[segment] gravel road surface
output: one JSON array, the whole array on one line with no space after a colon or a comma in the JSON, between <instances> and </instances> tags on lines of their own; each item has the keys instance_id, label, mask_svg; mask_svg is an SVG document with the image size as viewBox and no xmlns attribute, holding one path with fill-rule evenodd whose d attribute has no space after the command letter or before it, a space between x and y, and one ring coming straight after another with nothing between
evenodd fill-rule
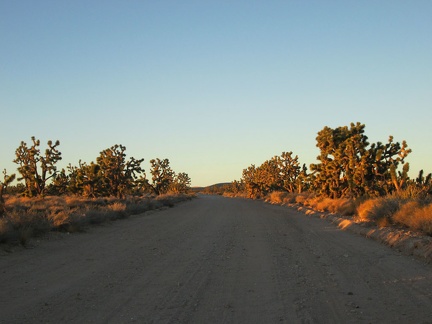
<instances>
[{"instance_id":1,"label":"gravel road surface","mask_svg":"<svg viewBox=\"0 0 432 324\"><path fill-rule=\"evenodd\" d=\"M432 266L407 256L369 239L340 230L326 220L309 217L290 208L267 204L261 201L225 198L217 196L201 196L196 199L182 203L172 208L145 214L91 228L86 233L64 234L50 240L42 240L33 247L0 254L0 323L271 323L432 323Z\"/></svg>"}]
</instances>

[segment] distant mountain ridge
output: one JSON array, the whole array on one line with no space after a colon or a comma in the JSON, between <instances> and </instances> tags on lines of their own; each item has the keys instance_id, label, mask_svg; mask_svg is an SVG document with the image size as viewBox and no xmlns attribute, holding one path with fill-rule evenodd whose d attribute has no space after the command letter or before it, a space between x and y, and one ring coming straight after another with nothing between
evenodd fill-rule
<instances>
[{"instance_id":1,"label":"distant mountain ridge","mask_svg":"<svg viewBox=\"0 0 432 324\"><path fill-rule=\"evenodd\" d=\"M218 191L224 187L224 186L229 185L232 183L230 182L225 182L223 183L219 183L204 187L191 187L191 190L195 192L211 192Z\"/></svg>"}]
</instances>

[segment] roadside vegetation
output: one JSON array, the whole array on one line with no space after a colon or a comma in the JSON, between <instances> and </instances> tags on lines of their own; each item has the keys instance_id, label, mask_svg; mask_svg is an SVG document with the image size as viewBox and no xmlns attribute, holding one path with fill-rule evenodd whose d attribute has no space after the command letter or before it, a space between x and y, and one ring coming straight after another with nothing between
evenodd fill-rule
<instances>
[{"instance_id":1,"label":"roadside vegetation","mask_svg":"<svg viewBox=\"0 0 432 324\"><path fill-rule=\"evenodd\" d=\"M166 194L157 196L118 198L114 197L98 198L88 198L72 196L53 196L32 198L11 196L6 198L6 211L0 219L0 243L19 243L25 246L31 238L43 235L51 231L57 231L71 233L84 231L89 225L100 224L105 222L118 220L149 211L166 207L172 207L179 202L190 199L194 196L190 194Z\"/></svg>"},{"instance_id":2,"label":"roadside vegetation","mask_svg":"<svg viewBox=\"0 0 432 324\"><path fill-rule=\"evenodd\" d=\"M395 142L391 135L386 143L379 142L370 144L365 133L365 124L351 122L350 126L344 126L333 129L327 126L318 132L316 139L320 153L317 158L318 162L309 166L300 163L299 157L291 152L284 152L279 156L275 156L258 166L252 165L243 170L242 178L220 188L218 193L228 196L237 196L255 199L265 199L272 203L292 205L303 205L321 211L337 213L359 222L367 222L381 226L396 226L418 231L432 236L432 173L425 175L423 170L420 170L417 177L412 179L408 176L409 164L406 160L411 151L405 141Z\"/></svg>"},{"instance_id":3,"label":"roadside vegetation","mask_svg":"<svg viewBox=\"0 0 432 324\"><path fill-rule=\"evenodd\" d=\"M48 141L44 155L40 149L40 141L33 137L30 146L23 141L16 150L16 157L14 161L18 166L18 177L3 170L3 179L0 183L0 243L18 242L25 245L30 238L52 231L62 231L71 232L82 231L86 226L123 218L150 210L171 206L183 200L191 199L190 186L191 181L187 173L177 173L172 170L169 159L150 159L150 178L148 179L142 165L144 159L126 158L126 146L116 145L101 151L95 162L88 163L79 161L78 166L68 165L66 169L58 170L57 164L62 158L59 149L60 142ZM15 178L19 182L13 185Z\"/></svg>"}]
</instances>

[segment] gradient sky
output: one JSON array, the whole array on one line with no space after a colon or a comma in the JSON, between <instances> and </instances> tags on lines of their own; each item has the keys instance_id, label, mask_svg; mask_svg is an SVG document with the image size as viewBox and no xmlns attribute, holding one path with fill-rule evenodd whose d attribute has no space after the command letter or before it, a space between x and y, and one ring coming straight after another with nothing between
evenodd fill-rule
<instances>
[{"instance_id":1,"label":"gradient sky","mask_svg":"<svg viewBox=\"0 0 432 324\"><path fill-rule=\"evenodd\" d=\"M63 159L58 166L77 165L79 160L94 161L101 151L115 144L126 145L128 157L145 158L143 165L147 172L151 158L169 158L174 171L188 173L195 187L240 179L243 169L252 164L258 165L283 151L293 151L302 163L315 163L318 153L315 137L324 126L337 127L359 121L365 124L370 142L386 141L391 134L398 141L406 140L413 153L408 157L413 177L421 169L432 172L432 1L405 0L355 1L204 1L132 1L0 0L0 168L15 173L14 152L22 140L30 144L33 135L42 141L44 150L48 139L59 140Z\"/></svg>"}]
</instances>

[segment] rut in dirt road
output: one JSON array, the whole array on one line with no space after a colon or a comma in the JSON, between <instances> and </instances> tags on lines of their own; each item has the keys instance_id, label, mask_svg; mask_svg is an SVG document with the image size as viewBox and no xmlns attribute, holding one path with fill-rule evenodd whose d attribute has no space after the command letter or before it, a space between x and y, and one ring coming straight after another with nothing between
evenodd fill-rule
<instances>
[{"instance_id":1,"label":"rut in dirt road","mask_svg":"<svg viewBox=\"0 0 432 324\"><path fill-rule=\"evenodd\" d=\"M70 235L66 238L41 242L36 248L0 255L1 286L0 293L0 323L268 323L426 323L432 321L432 266L406 256L368 239L342 231L324 220L308 217L286 207L275 206L256 201L209 196L201 196L196 199L162 211L144 214L90 229L87 233Z\"/></svg>"}]
</instances>

